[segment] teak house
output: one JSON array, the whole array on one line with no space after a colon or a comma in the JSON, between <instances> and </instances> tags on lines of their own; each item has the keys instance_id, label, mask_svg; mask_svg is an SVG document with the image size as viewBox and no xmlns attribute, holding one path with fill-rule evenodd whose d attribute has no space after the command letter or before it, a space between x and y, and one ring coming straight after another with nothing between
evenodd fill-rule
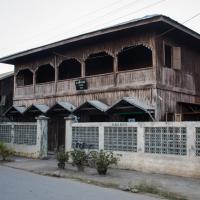
<instances>
[{"instance_id":1,"label":"teak house","mask_svg":"<svg viewBox=\"0 0 200 200\"><path fill-rule=\"evenodd\" d=\"M200 120L200 35L175 21L165 16L159 15L153 15L82 35L78 36L2 58L0 60L1 63L15 64L14 81L14 89L13 106L5 114L15 120L19 119L16 110L20 110L19 114L23 116L24 120L32 120L38 115L43 114L48 116L51 129L56 135L59 129L64 129L64 122L63 118L71 113L77 116L79 121L85 122L98 121L131 121L194 120ZM62 138L55 137L55 138L61 142ZM52 132L52 140L54 136Z\"/></svg>"}]
</instances>

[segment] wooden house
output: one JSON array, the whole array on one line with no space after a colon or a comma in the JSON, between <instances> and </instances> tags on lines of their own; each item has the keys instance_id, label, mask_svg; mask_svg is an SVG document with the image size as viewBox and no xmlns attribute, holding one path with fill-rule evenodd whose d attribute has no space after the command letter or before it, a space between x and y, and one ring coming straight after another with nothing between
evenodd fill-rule
<instances>
[{"instance_id":1,"label":"wooden house","mask_svg":"<svg viewBox=\"0 0 200 200\"><path fill-rule=\"evenodd\" d=\"M0 59L0 63L6 63L15 65L14 77L14 89L13 104L15 107L24 108L23 115L25 119L32 119L39 114L43 114L50 117L50 126L53 133L51 135L53 141L54 134L58 134L59 129L64 129L64 117L73 112L79 121L159 121L166 120L170 121L175 120L200 120L200 35L181 24L165 16L159 15L153 15L123 23L107 28L70 38L54 43L15 54ZM12 114L12 111L6 114Z\"/></svg>"}]
</instances>

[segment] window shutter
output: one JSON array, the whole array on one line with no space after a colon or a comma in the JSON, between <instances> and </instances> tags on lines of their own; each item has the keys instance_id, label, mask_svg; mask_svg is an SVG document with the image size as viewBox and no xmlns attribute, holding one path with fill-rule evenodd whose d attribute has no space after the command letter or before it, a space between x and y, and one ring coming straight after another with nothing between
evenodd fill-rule
<instances>
[{"instance_id":1,"label":"window shutter","mask_svg":"<svg viewBox=\"0 0 200 200\"><path fill-rule=\"evenodd\" d=\"M181 70L181 48L179 47L173 47L173 68L177 70Z\"/></svg>"}]
</instances>

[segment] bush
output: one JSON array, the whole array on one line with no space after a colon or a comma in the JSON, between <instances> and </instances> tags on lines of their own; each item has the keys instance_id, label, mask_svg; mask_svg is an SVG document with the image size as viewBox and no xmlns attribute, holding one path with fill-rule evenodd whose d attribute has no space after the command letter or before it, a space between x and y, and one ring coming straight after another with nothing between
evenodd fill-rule
<instances>
[{"instance_id":1,"label":"bush","mask_svg":"<svg viewBox=\"0 0 200 200\"><path fill-rule=\"evenodd\" d=\"M118 158L113 155L113 152L108 152L101 150L101 151L94 154L93 153L93 158L96 166L97 172L101 175L105 175L107 172L109 166L113 164L115 164L116 165L118 161Z\"/></svg>"},{"instance_id":2,"label":"bush","mask_svg":"<svg viewBox=\"0 0 200 200\"><path fill-rule=\"evenodd\" d=\"M71 152L72 162L73 160L73 165L75 165L79 171L83 171L84 169L84 165L85 165L87 161L85 160L87 160L87 156L84 150L77 149L73 149L75 150Z\"/></svg>"},{"instance_id":3,"label":"bush","mask_svg":"<svg viewBox=\"0 0 200 200\"><path fill-rule=\"evenodd\" d=\"M5 161L7 160L7 158L13 155L14 155L14 151L13 150L8 148L5 144L1 143L0 144L0 155L2 156L2 160Z\"/></svg>"},{"instance_id":4,"label":"bush","mask_svg":"<svg viewBox=\"0 0 200 200\"><path fill-rule=\"evenodd\" d=\"M69 158L69 156L68 152L65 152L65 148L62 146L61 145L56 153L56 158L58 162L58 168L63 169L65 168L65 162L67 162Z\"/></svg>"}]
</instances>

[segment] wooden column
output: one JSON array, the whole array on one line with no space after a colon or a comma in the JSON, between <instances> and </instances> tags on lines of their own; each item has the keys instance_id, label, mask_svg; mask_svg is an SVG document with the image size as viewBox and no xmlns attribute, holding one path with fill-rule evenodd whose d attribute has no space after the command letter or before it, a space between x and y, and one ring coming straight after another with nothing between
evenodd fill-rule
<instances>
[{"instance_id":1,"label":"wooden column","mask_svg":"<svg viewBox=\"0 0 200 200\"><path fill-rule=\"evenodd\" d=\"M33 71L33 95L35 98L36 93L35 95L36 91L36 71Z\"/></svg>"},{"instance_id":2,"label":"wooden column","mask_svg":"<svg viewBox=\"0 0 200 200\"><path fill-rule=\"evenodd\" d=\"M117 80L118 66L118 58L116 54L113 59L115 59L113 61L113 65L114 79L114 85L117 86Z\"/></svg>"},{"instance_id":3,"label":"wooden column","mask_svg":"<svg viewBox=\"0 0 200 200\"><path fill-rule=\"evenodd\" d=\"M13 94L14 98L16 94L16 86L17 88L16 79L16 74L14 74L14 89Z\"/></svg>"},{"instance_id":4,"label":"wooden column","mask_svg":"<svg viewBox=\"0 0 200 200\"><path fill-rule=\"evenodd\" d=\"M58 76L58 69L56 55L54 59L54 63L55 77L55 82L54 84L55 90L54 89L55 93L54 91L55 96L57 92L57 88Z\"/></svg>"},{"instance_id":5,"label":"wooden column","mask_svg":"<svg viewBox=\"0 0 200 200\"><path fill-rule=\"evenodd\" d=\"M81 62L81 77L84 78L85 76L85 62L83 62L85 61Z\"/></svg>"}]
</instances>

